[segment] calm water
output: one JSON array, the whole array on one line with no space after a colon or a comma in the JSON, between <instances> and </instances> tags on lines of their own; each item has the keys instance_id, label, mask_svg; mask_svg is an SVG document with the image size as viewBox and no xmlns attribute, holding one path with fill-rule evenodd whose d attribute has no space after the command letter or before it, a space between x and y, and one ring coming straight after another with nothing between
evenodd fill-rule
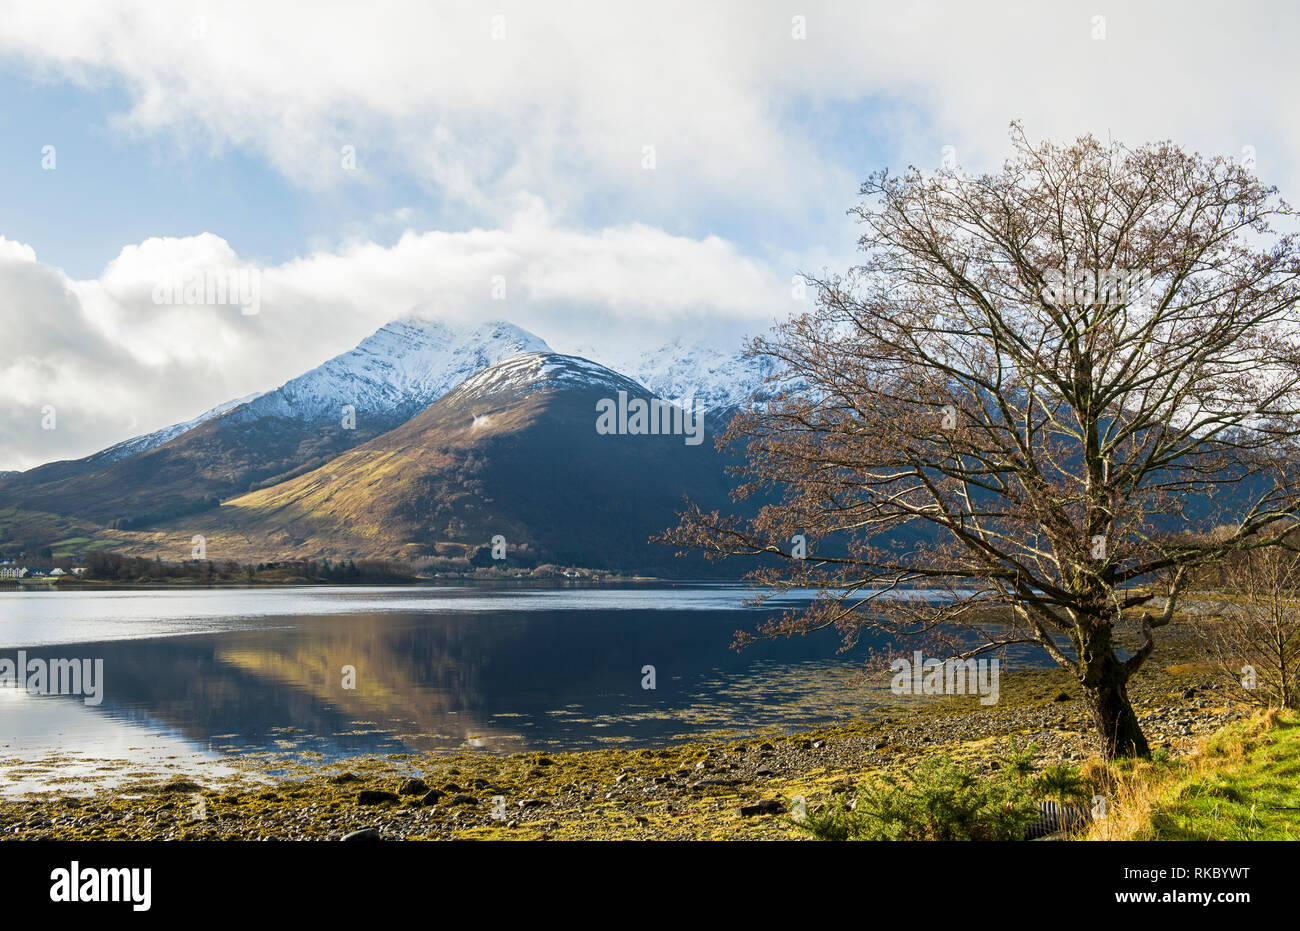
<instances>
[{"instance_id":1,"label":"calm water","mask_svg":"<svg viewBox=\"0 0 1300 931\"><path fill-rule=\"evenodd\" d=\"M148 762L167 769L250 754L304 760L449 747L573 749L611 743L647 744L723 730L738 732L772 726L793 730L858 714L884 698L879 683L860 677L862 652L840 654L834 633L759 644L738 654L728 648L734 633L801 601L797 597L759 609L743 603L752 592L734 585L659 585L612 588L407 587L0 592L0 657L103 659L103 703L90 707L76 696L32 696L16 688L0 688L0 792L30 791L79 760L82 766L67 778L77 783L112 774L116 761ZM643 689L643 666L655 666L656 689ZM344 666L355 667L355 689L344 688Z\"/></svg>"}]
</instances>

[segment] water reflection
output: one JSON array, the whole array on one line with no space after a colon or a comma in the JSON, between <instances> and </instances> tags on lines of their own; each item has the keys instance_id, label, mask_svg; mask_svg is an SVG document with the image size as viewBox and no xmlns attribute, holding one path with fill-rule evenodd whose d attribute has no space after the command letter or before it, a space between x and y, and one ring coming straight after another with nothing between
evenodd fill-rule
<instances>
[{"instance_id":1,"label":"water reflection","mask_svg":"<svg viewBox=\"0 0 1300 931\"><path fill-rule=\"evenodd\" d=\"M44 638L43 656L104 658L104 703L91 709L72 696L0 700L0 761L9 765L49 751L112 758L138 753L224 755L266 753L301 759L472 745L497 750L581 748L611 741L651 744L704 731L780 726L795 729L850 716L872 705L880 694L858 678L858 654L838 654L835 635L759 644L739 655L727 648L736 629L751 628L769 609L745 609L743 589L703 587L527 591L406 589L162 592L7 596L0 636L29 635L32 641L2 648L8 654ZM643 667L655 667L656 689L642 689ZM355 668L355 688L345 688L344 667Z\"/></svg>"}]
</instances>

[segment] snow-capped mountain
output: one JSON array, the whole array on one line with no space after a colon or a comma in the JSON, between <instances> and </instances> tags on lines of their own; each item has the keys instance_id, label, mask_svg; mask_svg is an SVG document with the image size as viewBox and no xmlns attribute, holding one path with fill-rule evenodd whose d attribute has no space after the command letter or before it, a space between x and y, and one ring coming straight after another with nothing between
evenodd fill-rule
<instances>
[{"instance_id":1,"label":"snow-capped mountain","mask_svg":"<svg viewBox=\"0 0 1300 931\"><path fill-rule=\"evenodd\" d=\"M723 410L747 404L755 394L762 397L766 392L764 379L776 369L770 358L750 358L738 347L725 348L711 342L678 338L639 354L604 358L605 363L632 378L662 398L675 401L693 400L700 409Z\"/></svg>"},{"instance_id":2,"label":"snow-capped mountain","mask_svg":"<svg viewBox=\"0 0 1300 931\"><path fill-rule=\"evenodd\" d=\"M633 394L637 383L666 401L693 402L696 409L719 411L745 402L763 386L764 364L744 357L738 346L726 351L700 341L677 340L608 368L575 356L557 356L541 338L504 320L462 327L416 313L391 321L350 350L268 392L219 405L192 420L120 443L83 460L49 464L3 480L8 497L58 513L73 513L104 522L127 521L137 525L160 514L182 513L251 488L282 480L409 421L454 388L477 376L573 383L586 379L611 394L626 387ZM526 355L529 359L500 370L497 363Z\"/></svg>"},{"instance_id":3,"label":"snow-capped mountain","mask_svg":"<svg viewBox=\"0 0 1300 931\"><path fill-rule=\"evenodd\" d=\"M191 420L127 440L87 457L86 463L101 466L158 448L209 420L234 412L229 421L246 423L270 416L310 422L340 420L342 405L352 405L359 414L379 415L397 422L432 403L465 378L502 359L523 352L550 352L549 345L534 335L505 321L492 321L476 327L457 327L436 319L407 315L383 326L357 346L275 389L222 403Z\"/></svg>"},{"instance_id":4,"label":"snow-capped mountain","mask_svg":"<svg viewBox=\"0 0 1300 931\"><path fill-rule=\"evenodd\" d=\"M359 415L415 414L468 377L501 360L524 352L550 352L549 345L534 335L505 321L493 321L474 327L456 327L440 320L407 315L386 325L351 350L261 396L233 414L236 420L251 420L269 416L308 421L339 419L341 405L352 405Z\"/></svg>"},{"instance_id":5,"label":"snow-capped mountain","mask_svg":"<svg viewBox=\"0 0 1300 931\"><path fill-rule=\"evenodd\" d=\"M499 321L465 328L411 314L385 325L354 348L265 394L224 404L191 422L128 441L86 459L48 464L2 480L0 501L123 527L138 526L179 514L187 514L263 483L280 481L404 423L473 373L520 352L549 350L543 341L518 327Z\"/></svg>"},{"instance_id":6,"label":"snow-capped mountain","mask_svg":"<svg viewBox=\"0 0 1300 931\"><path fill-rule=\"evenodd\" d=\"M87 462L97 465L112 463L136 454L146 452L161 446L184 433L243 404L249 403L260 396L260 391L238 399L225 402L188 421L170 426L154 432L129 439L87 457Z\"/></svg>"},{"instance_id":7,"label":"snow-capped mountain","mask_svg":"<svg viewBox=\"0 0 1300 931\"><path fill-rule=\"evenodd\" d=\"M613 395L620 391L639 393L643 386L604 366L583 358L546 352L529 352L505 359L478 372L446 394L447 403L460 403L506 391L522 394L558 387L596 388Z\"/></svg>"},{"instance_id":8,"label":"snow-capped mountain","mask_svg":"<svg viewBox=\"0 0 1300 931\"><path fill-rule=\"evenodd\" d=\"M549 353L523 353L500 361L478 372L401 425L306 470L249 491L220 510L189 516L171 528L174 533L215 535L219 524L243 557L350 554L390 558L460 554L470 557L498 533L509 541L510 565L558 564L648 570L657 575L717 572L698 559L688 565L678 560L672 549L649 541L673 523L685 497L707 508L723 506L731 491L724 460L704 437L700 418L663 417L634 426L630 416L614 429L601 429L598 413L604 401L646 399L645 387L588 359Z\"/></svg>"},{"instance_id":9,"label":"snow-capped mountain","mask_svg":"<svg viewBox=\"0 0 1300 931\"><path fill-rule=\"evenodd\" d=\"M161 446L214 418L225 417L231 423L249 423L269 416L308 422L339 420L343 405L351 405L360 416L378 416L394 424L428 406L456 385L500 361L524 353L553 353L545 341L526 330L500 319L469 328L412 313L392 321L348 351L273 390L222 403L191 420L118 443L87 458L87 464L106 465ZM764 379L774 368L770 360L749 358L739 348L726 348L704 341L678 338L645 352L608 354L589 349L579 350L608 364L599 370L621 372L663 399L692 402L702 410L723 410L739 406L764 393ZM580 356L553 357L580 361Z\"/></svg>"},{"instance_id":10,"label":"snow-capped mountain","mask_svg":"<svg viewBox=\"0 0 1300 931\"><path fill-rule=\"evenodd\" d=\"M577 356L557 356L543 339L509 322L498 320L475 326L459 326L418 314L409 314L386 324L355 347L273 390L221 403L193 419L118 443L80 461L85 468L96 469L157 449L213 420L230 425L256 423L272 417L306 424L339 422L344 405L351 405L358 418L370 419L372 427L392 428L433 403L457 385L501 361L522 354L548 354L551 359L566 359L570 378L584 360ZM724 348L705 341L678 338L649 351L608 354L588 349L580 351L609 365L588 364L611 377L621 372L661 398L677 402L691 401L701 410L722 410L739 406L764 393L764 378L774 369L770 360L749 358L737 347Z\"/></svg>"},{"instance_id":11,"label":"snow-capped mountain","mask_svg":"<svg viewBox=\"0 0 1300 931\"><path fill-rule=\"evenodd\" d=\"M383 326L358 346L265 394L220 406L193 421L104 450L100 460L48 464L0 482L0 504L60 515L105 528L106 534L170 532L187 546L195 533L223 541L222 558L301 553L391 556L439 554L448 545L472 551L493 533L505 533L539 561L675 571L671 552L646 541L672 523L684 495L708 505L725 501L731 485L712 443L700 442L716 428L696 418L659 418L655 429L601 429L598 415L607 400L655 395L670 402L693 398L697 407L721 409L741 403L762 386L762 366L704 343L679 341L633 358L627 374L580 356L555 354L539 337L500 320L466 328L410 315ZM38 534L23 545L49 543Z\"/></svg>"}]
</instances>

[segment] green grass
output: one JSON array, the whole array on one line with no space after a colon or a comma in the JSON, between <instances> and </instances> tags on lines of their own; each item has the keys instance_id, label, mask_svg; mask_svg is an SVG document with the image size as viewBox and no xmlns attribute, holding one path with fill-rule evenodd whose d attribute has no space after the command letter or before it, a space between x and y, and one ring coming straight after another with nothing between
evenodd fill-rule
<instances>
[{"instance_id":1,"label":"green grass","mask_svg":"<svg viewBox=\"0 0 1300 931\"><path fill-rule=\"evenodd\" d=\"M1227 727L1203 741L1198 755L1172 764L1146 763L1115 767L1119 805L1117 823L1098 825L1091 836L1162 840L1300 840L1300 717L1262 714Z\"/></svg>"}]
</instances>

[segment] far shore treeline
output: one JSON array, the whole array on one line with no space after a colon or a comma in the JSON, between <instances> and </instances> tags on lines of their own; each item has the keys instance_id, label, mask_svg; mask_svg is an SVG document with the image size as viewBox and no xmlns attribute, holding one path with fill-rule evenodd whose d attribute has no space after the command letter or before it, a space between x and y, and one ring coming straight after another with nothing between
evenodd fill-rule
<instances>
[{"instance_id":1,"label":"far shore treeline","mask_svg":"<svg viewBox=\"0 0 1300 931\"><path fill-rule=\"evenodd\" d=\"M101 581L142 582L179 579L205 582L230 581L381 582L408 581L416 575L408 565L380 560L295 560L249 563L241 563L234 561L193 560L182 562L164 562L158 558L151 559L112 552L89 552L85 558L85 579Z\"/></svg>"}]
</instances>

